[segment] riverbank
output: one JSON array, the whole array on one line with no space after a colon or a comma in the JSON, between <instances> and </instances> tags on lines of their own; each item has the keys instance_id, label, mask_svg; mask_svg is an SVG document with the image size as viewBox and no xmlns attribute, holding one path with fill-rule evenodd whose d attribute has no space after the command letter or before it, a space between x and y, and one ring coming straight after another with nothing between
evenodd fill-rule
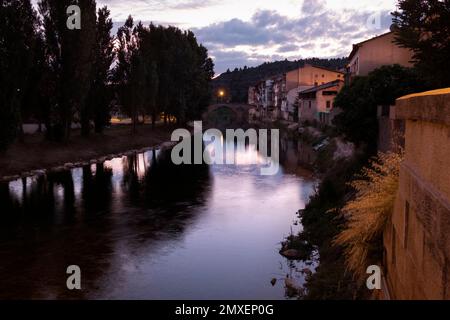
<instances>
[{"instance_id":1,"label":"riverbank","mask_svg":"<svg viewBox=\"0 0 450 320\"><path fill-rule=\"evenodd\" d=\"M114 125L110 128L106 128L103 134L91 134L88 138L82 137L79 130L74 130L69 142L65 143L50 142L45 139L42 133L38 133L30 135L25 135L23 141L17 141L7 150L0 154L0 179L6 176L19 175L25 172L36 170L47 169L63 165L69 163L88 161L112 154L124 152L131 150L157 146L164 142L169 141L174 128L169 126L158 126L154 129L149 125L144 125L138 126L136 133L133 133L130 126L120 125Z\"/></svg>"},{"instance_id":2,"label":"riverbank","mask_svg":"<svg viewBox=\"0 0 450 320\"><path fill-rule=\"evenodd\" d=\"M298 235L292 235L284 240L279 254L294 253L293 260L309 261L313 255L318 257L319 264L313 273L306 277L306 282L298 298L309 300L320 300L353 299L361 298L363 294L347 268L345 262L343 248L332 243L341 230L344 220L339 211L353 195L353 190L348 184L367 161L365 154L360 150L330 129L326 130L311 126L309 127L301 127L298 132L298 137L302 144L302 148L299 152L304 153L316 176L320 181L315 193L309 200L304 209L298 211L298 217L303 229Z\"/></svg>"}]
</instances>

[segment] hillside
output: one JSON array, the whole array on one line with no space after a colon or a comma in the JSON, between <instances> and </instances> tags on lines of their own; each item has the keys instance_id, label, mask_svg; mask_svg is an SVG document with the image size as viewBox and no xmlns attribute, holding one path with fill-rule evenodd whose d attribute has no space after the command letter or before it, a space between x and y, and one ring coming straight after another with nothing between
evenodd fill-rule
<instances>
[{"instance_id":1,"label":"hillside","mask_svg":"<svg viewBox=\"0 0 450 320\"><path fill-rule=\"evenodd\" d=\"M294 61L288 61L288 60L265 63L256 67L235 69L234 71L229 71L229 70L213 80L212 85L214 95L220 89L225 89L227 93L231 98L232 102L242 103L247 102L248 88L261 80L272 76L290 71L308 64L320 66L332 69L339 69L344 67L346 63L346 58L323 59L315 58L311 58Z\"/></svg>"}]
</instances>

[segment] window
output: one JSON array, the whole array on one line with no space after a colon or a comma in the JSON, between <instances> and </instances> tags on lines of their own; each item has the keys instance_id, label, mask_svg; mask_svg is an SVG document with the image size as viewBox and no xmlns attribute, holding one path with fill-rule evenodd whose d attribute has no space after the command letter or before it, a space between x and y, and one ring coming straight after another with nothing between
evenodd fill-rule
<instances>
[{"instance_id":1,"label":"window","mask_svg":"<svg viewBox=\"0 0 450 320\"><path fill-rule=\"evenodd\" d=\"M326 101L326 108L329 109L331 108L331 101Z\"/></svg>"},{"instance_id":2,"label":"window","mask_svg":"<svg viewBox=\"0 0 450 320\"><path fill-rule=\"evenodd\" d=\"M312 102L310 101L309 101L309 108L310 110L312 106Z\"/></svg>"},{"instance_id":3,"label":"window","mask_svg":"<svg viewBox=\"0 0 450 320\"><path fill-rule=\"evenodd\" d=\"M404 248L406 249L408 246L408 237L409 229L410 211L410 205L408 201L407 200L405 204L404 219Z\"/></svg>"},{"instance_id":4,"label":"window","mask_svg":"<svg viewBox=\"0 0 450 320\"><path fill-rule=\"evenodd\" d=\"M322 78L326 77L324 76L326 75L322 74Z\"/></svg>"}]
</instances>

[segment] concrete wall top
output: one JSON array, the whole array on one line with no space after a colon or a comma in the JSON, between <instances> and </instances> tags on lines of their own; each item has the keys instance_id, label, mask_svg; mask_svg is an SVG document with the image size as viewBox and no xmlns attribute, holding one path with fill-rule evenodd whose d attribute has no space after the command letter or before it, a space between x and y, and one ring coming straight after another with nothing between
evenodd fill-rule
<instances>
[{"instance_id":1,"label":"concrete wall top","mask_svg":"<svg viewBox=\"0 0 450 320\"><path fill-rule=\"evenodd\" d=\"M396 106L396 114L398 119L413 120L418 120L428 122L439 123L450 127L450 88L446 88L444 89L434 90L405 96L397 99Z\"/></svg>"}]
</instances>

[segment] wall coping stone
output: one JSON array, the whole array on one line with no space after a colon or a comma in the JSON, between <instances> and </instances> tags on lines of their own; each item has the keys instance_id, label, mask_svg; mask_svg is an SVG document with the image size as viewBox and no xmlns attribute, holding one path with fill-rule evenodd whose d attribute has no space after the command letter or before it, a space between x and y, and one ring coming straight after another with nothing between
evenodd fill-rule
<instances>
[{"instance_id":1,"label":"wall coping stone","mask_svg":"<svg viewBox=\"0 0 450 320\"><path fill-rule=\"evenodd\" d=\"M408 95L396 100L396 115L398 119L411 120L417 120L442 124L450 127L450 88L441 89Z\"/></svg>"}]
</instances>

